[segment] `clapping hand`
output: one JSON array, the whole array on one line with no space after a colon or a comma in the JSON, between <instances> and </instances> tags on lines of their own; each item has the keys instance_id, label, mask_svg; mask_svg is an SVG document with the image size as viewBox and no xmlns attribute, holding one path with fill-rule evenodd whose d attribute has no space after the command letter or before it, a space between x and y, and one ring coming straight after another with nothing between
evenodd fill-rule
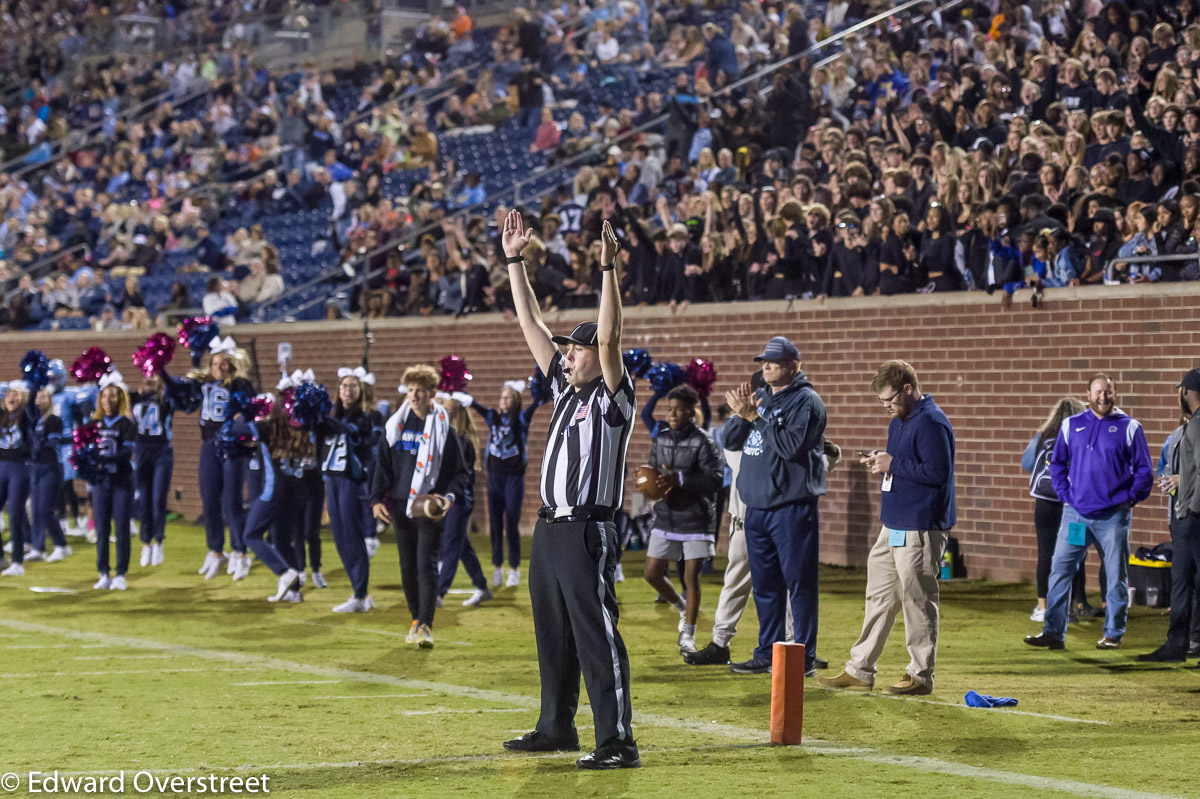
<instances>
[{"instance_id":1,"label":"clapping hand","mask_svg":"<svg viewBox=\"0 0 1200 799\"><path fill-rule=\"evenodd\" d=\"M726 401L735 414L742 418L752 421L758 417L758 407L751 385L747 382L741 384L735 389L726 392Z\"/></svg>"}]
</instances>

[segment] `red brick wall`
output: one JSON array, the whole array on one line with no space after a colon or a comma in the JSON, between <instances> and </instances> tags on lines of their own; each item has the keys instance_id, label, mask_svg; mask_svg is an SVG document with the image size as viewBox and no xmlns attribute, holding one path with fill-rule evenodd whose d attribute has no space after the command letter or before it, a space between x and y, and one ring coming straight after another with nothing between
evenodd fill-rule
<instances>
[{"instance_id":1,"label":"red brick wall","mask_svg":"<svg viewBox=\"0 0 1200 799\"><path fill-rule=\"evenodd\" d=\"M789 311L783 302L693 307L672 317L665 308L626 309L625 347L646 347L653 357L682 363L701 355L719 367L718 393L750 374L752 358L771 334L787 334L803 351L804 367L828 406L828 436L846 452L884 445L888 419L867 387L875 367L886 358L905 358L917 368L924 391L933 394L954 425L957 440L958 536L970 575L1006 580L1030 578L1036 563L1031 501L1019 463L1023 448L1058 396L1082 395L1089 375L1104 370L1117 379L1120 407L1144 423L1154 459L1179 413L1174 387L1182 373L1200 360L1200 286L1180 285L1048 291L1044 308L1033 311L1022 293L1011 311L1002 310L996 297L973 294L796 303ZM534 367L516 323L490 316L464 319L392 320L375 323L371 361L379 396L395 400L395 386L404 367L454 353L465 357L475 377L470 390L487 404L494 401L504 380L527 376ZM243 327L228 330L244 348L255 342L264 385L274 387L276 343L289 340L294 348L293 365L314 368L320 380L333 385L338 365L358 365L364 349L360 322ZM822 561L837 564L862 564L876 528L879 489L858 464L847 462L829 478L829 495L822 503ZM103 345L130 381L136 377L128 358L145 335L23 334L0 336L0 360L13 377L22 353L35 346L70 363L86 346ZM190 517L199 514L195 461L199 439L194 419L176 419L175 506ZM1134 546L1164 539L1164 501L1156 495L1134 513ZM537 414L530 440L527 519L537 507L537 479L548 411ZM645 462L649 440L639 424L630 447L630 467ZM555 331L567 331L587 314L573 311L547 320ZM174 373L182 372L187 356L181 354ZM642 383L639 399L650 394Z\"/></svg>"}]
</instances>

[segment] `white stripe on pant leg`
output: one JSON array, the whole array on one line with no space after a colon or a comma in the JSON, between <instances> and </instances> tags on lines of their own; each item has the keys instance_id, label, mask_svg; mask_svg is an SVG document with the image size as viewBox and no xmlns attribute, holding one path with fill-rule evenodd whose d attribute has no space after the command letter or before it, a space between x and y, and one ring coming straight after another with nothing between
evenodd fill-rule
<instances>
[{"instance_id":1,"label":"white stripe on pant leg","mask_svg":"<svg viewBox=\"0 0 1200 799\"><path fill-rule=\"evenodd\" d=\"M598 597L604 621L606 638L609 646L612 660L615 682L615 691L617 703L616 716L616 727L618 735L624 739L626 731L623 726L622 717L624 702L624 692L622 684L619 657L613 633L614 627L610 613L604 603L605 587L604 569L607 557L607 534L603 522L596 522L601 538L601 553L598 566ZM585 523L584 532L586 537L586 527L589 523Z\"/></svg>"}]
</instances>

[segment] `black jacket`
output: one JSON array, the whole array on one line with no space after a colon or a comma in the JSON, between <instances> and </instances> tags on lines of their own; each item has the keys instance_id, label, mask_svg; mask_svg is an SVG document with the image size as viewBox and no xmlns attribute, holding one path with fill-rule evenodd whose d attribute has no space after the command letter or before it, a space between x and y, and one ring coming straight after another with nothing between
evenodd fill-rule
<instances>
[{"instance_id":1,"label":"black jacket","mask_svg":"<svg viewBox=\"0 0 1200 799\"><path fill-rule=\"evenodd\" d=\"M381 436L376 449L375 463L370 490L370 501L372 505L388 501L402 516L411 487L408 483L401 485L399 481L401 452L390 445L386 436ZM445 496L452 495L457 503L465 501L469 490L472 472L465 460L460 440L454 430L449 429L443 451L438 478L431 493Z\"/></svg>"},{"instance_id":2,"label":"black jacket","mask_svg":"<svg viewBox=\"0 0 1200 799\"><path fill-rule=\"evenodd\" d=\"M652 442L650 456L650 465L656 468L662 466L682 476L682 484L671 491L665 499L654 504L655 527L673 533L711 533L715 530L716 496L723 483L723 463L715 444L709 435L691 423L677 432L663 423Z\"/></svg>"}]
</instances>

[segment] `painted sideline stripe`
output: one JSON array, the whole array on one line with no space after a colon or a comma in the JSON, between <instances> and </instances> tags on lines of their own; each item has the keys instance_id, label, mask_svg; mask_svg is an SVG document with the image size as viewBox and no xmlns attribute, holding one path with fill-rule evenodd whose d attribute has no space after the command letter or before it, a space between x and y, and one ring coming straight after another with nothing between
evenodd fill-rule
<instances>
[{"instance_id":1,"label":"painted sideline stripe","mask_svg":"<svg viewBox=\"0 0 1200 799\"><path fill-rule=\"evenodd\" d=\"M171 654L114 654L112 655L86 656L76 656L71 659L78 661L92 661L122 659L174 659L179 656Z\"/></svg>"},{"instance_id":2,"label":"painted sideline stripe","mask_svg":"<svg viewBox=\"0 0 1200 799\"><path fill-rule=\"evenodd\" d=\"M426 710L411 710L399 711L399 715L406 716L440 715L449 714L467 714L490 713L506 713L527 712L525 708L513 708L491 709L486 708L468 709L459 709L435 708Z\"/></svg>"},{"instance_id":3,"label":"painted sideline stripe","mask_svg":"<svg viewBox=\"0 0 1200 799\"><path fill-rule=\"evenodd\" d=\"M258 686L302 685L316 685L335 684L342 681L338 680L286 680L282 681L267 681L249 682L233 683L232 685L237 687Z\"/></svg>"},{"instance_id":4,"label":"painted sideline stripe","mask_svg":"<svg viewBox=\"0 0 1200 799\"><path fill-rule=\"evenodd\" d=\"M28 679L44 677L100 676L133 674L147 676L151 676L164 673L203 672L225 672L252 671L258 668L253 666L243 667L215 668L177 668L155 669L149 672L144 669L128 670L78 671L65 671L19 674L0 674L0 679Z\"/></svg>"},{"instance_id":5,"label":"painted sideline stripe","mask_svg":"<svg viewBox=\"0 0 1200 799\"><path fill-rule=\"evenodd\" d=\"M265 656L200 648L186 645L113 635L0 618L0 627L13 630L178 654L232 663L249 664L248 669L271 669L351 681L417 689L536 710L541 704L535 697L492 690L293 662ZM892 755L868 748L848 746L828 741L806 739L805 752L851 757L867 762L918 771L936 773L1104 799L1183 799L1169 795L1064 779L1043 777L910 755ZM768 738L767 732L728 724L710 723L639 711L637 718L644 724L707 735L719 734L737 740L765 743ZM426 762L443 762L435 759Z\"/></svg>"},{"instance_id":6,"label":"painted sideline stripe","mask_svg":"<svg viewBox=\"0 0 1200 799\"><path fill-rule=\"evenodd\" d=\"M305 697L306 700L372 700L386 698L416 698L425 697L429 695L425 693L399 693L395 694L355 695L330 695L309 697Z\"/></svg>"},{"instance_id":7,"label":"painted sideline stripe","mask_svg":"<svg viewBox=\"0 0 1200 799\"><path fill-rule=\"evenodd\" d=\"M347 625L299 619L290 619L282 618L277 621L292 624L323 627L343 631L363 633L400 638L407 638L407 633L361 627L353 625ZM463 641L457 641L438 638L434 641L438 645L473 646L473 642Z\"/></svg>"},{"instance_id":8,"label":"painted sideline stripe","mask_svg":"<svg viewBox=\"0 0 1200 799\"><path fill-rule=\"evenodd\" d=\"M879 693L860 691L852 691L836 688L827 688L820 686L811 686L817 690L823 690L831 693L868 698L895 700L957 708L966 710L995 712L1004 715L1020 715L1067 722L1103 725L1109 725L1109 721L1070 717L1004 708L973 708L963 704L903 696L896 696Z\"/></svg>"}]
</instances>

